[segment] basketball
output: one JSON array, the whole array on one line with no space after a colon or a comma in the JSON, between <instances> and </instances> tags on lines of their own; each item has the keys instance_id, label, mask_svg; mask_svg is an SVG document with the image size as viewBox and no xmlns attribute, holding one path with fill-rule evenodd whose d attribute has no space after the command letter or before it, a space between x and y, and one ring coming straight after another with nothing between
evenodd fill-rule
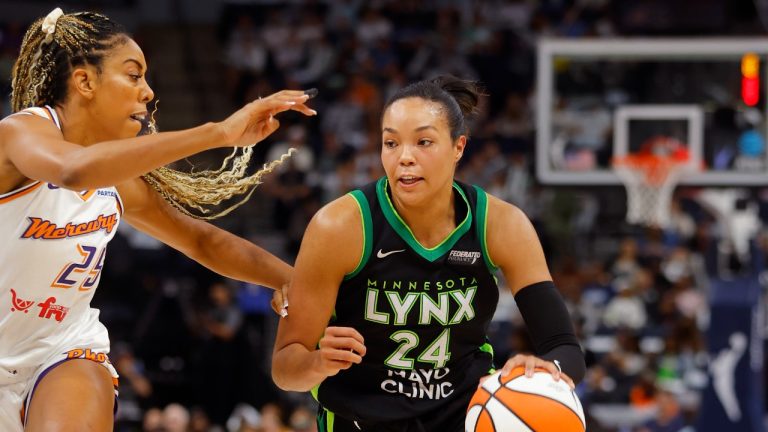
<instances>
[{"instance_id":1,"label":"basketball","mask_svg":"<svg viewBox=\"0 0 768 432\"><path fill-rule=\"evenodd\" d=\"M474 395L468 407L465 425L466 432L584 432L586 427L584 413L579 399L564 381L555 381L549 372L538 368L531 378L526 377L522 366L512 370L509 375L502 377L499 370L482 383Z\"/></svg>"}]
</instances>

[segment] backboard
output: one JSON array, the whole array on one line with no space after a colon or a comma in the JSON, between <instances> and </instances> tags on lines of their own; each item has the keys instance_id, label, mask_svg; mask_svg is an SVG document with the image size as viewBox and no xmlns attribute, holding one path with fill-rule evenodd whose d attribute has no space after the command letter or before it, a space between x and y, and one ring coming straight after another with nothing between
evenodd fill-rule
<instances>
[{"instance_id":1,"label":"backboard","mask_svg":"<svg viewBox=\"0 0 768 432\"><path fill-rule=\"evenodd\" d=\"M687 147L693 165L701 169L683 177L679 183L689 185L748 186L768 184L768 154L765 149L766 123L768 38L736 39L659 39L572 40L542 39L538 47L536 174L542 183L569 185L619 185L622 181L610 170L612 158L637 151L650 141L661 138L677 140ZM754 55L758 86L747 91L759 91L756 103L745 98L743 60L750 53Z\"/></svg>"}]
</instances>

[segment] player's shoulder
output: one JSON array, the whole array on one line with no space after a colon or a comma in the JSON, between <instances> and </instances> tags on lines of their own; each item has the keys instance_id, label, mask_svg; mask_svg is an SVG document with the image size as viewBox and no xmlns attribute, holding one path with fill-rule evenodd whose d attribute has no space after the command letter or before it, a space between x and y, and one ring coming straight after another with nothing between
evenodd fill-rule
<instances>
[{"instance_id":1,"label":"player's shoulder","mask_svg":"<svg viewBox=\"0 0 768 432\"><path fill-rule=\"evenodd\" d=\"M314 228L330 232L343 232L355 223L360 224L360 212L357 201L350 194L346 194L332 201L324 206L315 214L310 223Z\"/></svg>"},{"instance_id":2,"label":"player's shoulder","mask_svg":"<svg viewBox=\"0 0 768 432\"><path fill-rule=\"evenodd\" d=\"M523 220L528 220L528 218L520 208L513 204L505 201L493 195L486 193L488 205L488 214L489 222L493 219L503 220L514 223Z\"/></svg>"},{"instance_id":3,"label":"player's shoulder","mask_svg":"<svg viewBox=\"0 0 768 432\"><path fill-rule=\"evenodd\" d=\"M61 133L51 115L43 108L33 107L7 116L0 121L0 134L6 135L17 133L33 133L37 132L49 134L59 134Z\"/></svg>"},{"instance_id":4,"label":"player's shoulder","mask_svg":"<svg viewBox=\"0 0 768 432\"><path fill-rule=\"evenodd\" d=\"M314 215L307 228L302 241L302 250L309 250L322 255L332 251L335 257L335 263L343 267L347 264L351 265L350 270L359 259L360 245L363 239L362 219L357 203L351 195L345 195L327 204Z\"/></svg>"}]
</instances>

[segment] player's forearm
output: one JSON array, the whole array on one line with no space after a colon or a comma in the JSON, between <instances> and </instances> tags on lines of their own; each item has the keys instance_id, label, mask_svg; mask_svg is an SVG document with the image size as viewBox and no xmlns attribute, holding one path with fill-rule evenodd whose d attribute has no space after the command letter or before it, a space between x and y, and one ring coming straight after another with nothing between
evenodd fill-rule
<instances>
[{"instance_id":1,"label":"player's forearm","mask_svg":"<svg viewBox=\"0 0 768 432\"><path fill-rule=\"evenodd\" d=\"M72 153L62 162L62 168L60 186L76 190L90 189L115 185L140 176L159 167L199 152L224 145L224 135L219 126L213 122L198 127L181 131L167 132L122 140L101 142Z\"/></svg>"},{"instance_id":2,"label":"player's forearm","mask_svg":"<svg viewBox=\"0 0 768 432\"><path fill-rule=\"evenodd\" d=\"M293 268L282 260L257 246L253 246L254 250L251 251L251 256L249 260L251 267L239 267L234 270L238 273L235 278L268 287L273 289L278 290L283 286L289 284Z\"/></svg>"},{"instance_id":3,"label":"player's forearm","mask_svg":"<svg viewBox=\"0 0 768 432\"><path fill-rule=\"evenodd\" d=\"M537 355L544 359L552 361L557 360L563 370L575 383L579 383L583 378L585 373L585 361L566 306L555 286L550 280L533 284L518 291L514 298L523 317L535 348Z\"/></svg>"},{"instance_id":4,"label":"player's forearm","mask_svg":"<svg viewBox=\"0 0 768 432\"><path fill-rule=\"evenodd\" d=\"M301 392L309 391L324 380L326 376L317 372L314 367L315 359L317 355L317 351L310 351L305 347L297 342L286 346L274 352L272 362L272 378L276 385L283 390Z\"/></svg>"},{"instance_id":5,"label":"player's forearm","mask_svg":"<svg viewBox=\"0 0 768 432\"><path fill-rule=\"evenodd\" d=\"M249 241L241 238L221 229L212 226L210 232L202 236L198 249L200 255L191 257L211 270L226 277L265 286L274 289L279 289L290 282L292 267L274 255Z\"/></svg>"},{"instance_id":6,"label":"player's forearm","mask_svg":"<svg viewBox=\"0 0 768 432\"><path fill-rule=\"evenodd\" d=\"M541 359L549 360L557 363L564 372L577 384L583 380L586 372L586 366L583 352L578 345L567 344L563 344L555 347L548 352L541 355Z\"/></svg>"}]
</instances>

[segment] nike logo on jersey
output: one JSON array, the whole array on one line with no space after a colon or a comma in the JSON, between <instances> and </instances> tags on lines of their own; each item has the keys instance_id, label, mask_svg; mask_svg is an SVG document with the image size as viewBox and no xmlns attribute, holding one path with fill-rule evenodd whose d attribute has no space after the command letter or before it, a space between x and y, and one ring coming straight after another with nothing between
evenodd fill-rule
<instances>
[{"instance_id":1,"label":"nike logo on jersey","mask_svg":"<svg viewBox=\"0 0 768 432\"><path fill-rule=\"evenodd\" d=\"M397 253L406 251L404 250L406 249L387 251L389 252L383 252L382 248L381 250L380 248L376 255L379 258L384 258L388 256Z\"/></svg>"}]
</instances>

